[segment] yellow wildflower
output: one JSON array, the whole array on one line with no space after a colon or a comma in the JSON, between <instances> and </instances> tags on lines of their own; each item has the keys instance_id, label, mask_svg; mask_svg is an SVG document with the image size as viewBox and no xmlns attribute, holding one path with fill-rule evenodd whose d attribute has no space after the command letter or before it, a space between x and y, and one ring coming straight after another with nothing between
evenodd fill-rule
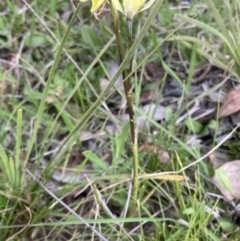
<instances>
[{"instance_id":1,"label":"yellow wildflower","mask_svg":"<svg viewBox=\"0 0 240 241\"><path fill-rule=\"evenodd\" d=\"M98 10L106 1L107 0L92 0L92 3L91 12L94 12ZM89 1L87 0L81 0L79 1L84 2Z\"/></svg>"},{"instance_id":2,"label":"yellow wildflower","mask_svg":"<svg viewBox=\"0 0 240 241\"><path fill-rule=\"evenodd\" d=\"M121 12L126 16L131 19L138 13L147 9L151 7L152 5L156 0L112 0L113 6L113 7ZM91 0L92 2L91 12L93 12L97 11L100 7L104 5L104 3L108 0ZM89 0L80 0L81 2L85 2Z\"/></svg>"},{"instance_id":3,"label":"yellow wildflower","mask_svg":"<svg viewBox=\"0 0 240 241\"><path fill-rule=\"evenodd\" d=\"M120 0L112 0L113 5L115 9L119 10L121 12L127 17L131 19L138 13L147 9L151 7L152 5L156 0L149 0L145 5L143 4L147 1L145 0L123 0L121 5Z\"/></svg>"}]
</instances>

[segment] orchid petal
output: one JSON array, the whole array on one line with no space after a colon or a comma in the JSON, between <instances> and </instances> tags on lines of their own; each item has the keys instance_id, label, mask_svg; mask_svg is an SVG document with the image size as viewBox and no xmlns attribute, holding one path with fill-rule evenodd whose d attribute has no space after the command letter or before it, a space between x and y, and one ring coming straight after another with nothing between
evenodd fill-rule
<instances>
[{"instance_id":1,"label":"orchid petal","mask_svg":"<svg viewBox=\"0 0 240 241\"><path fill-rule=\"evenodd\" d=\"M148 2L139 12L143 11L151 7L156 0L152 0L148 1Z\"/></svg>"},{"instance_id":2,"label":"orchid petal","mask_svg":"<svg viewBox=\"0 0 240 241\"><path fill-rule=\"evenodd\" d=\"M95 12L97 10L103 5L106 0L92 0L92 5L91 12Z\"/></svg>"}]
</instances>

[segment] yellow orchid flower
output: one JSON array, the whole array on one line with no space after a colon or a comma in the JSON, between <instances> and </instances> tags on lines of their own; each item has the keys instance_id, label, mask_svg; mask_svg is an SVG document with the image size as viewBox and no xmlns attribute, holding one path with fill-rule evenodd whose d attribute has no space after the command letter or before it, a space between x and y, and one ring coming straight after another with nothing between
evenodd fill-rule
<instances>
[{"instance_id":1,"label":"yellow orchid flower","mask_svg":"<svg viewBox=\"0 0 240 241\"><path fill-rule=\"evenodd\" d=\"M145 5L143 4L147 1L145 0L123 0L121 5L120 1L122 0L112 0L113 5L115 9L119 10L121 12L127 17L131 19L138 13L147 9L151 7L152 5L156 0L149 0Z\"/></svg>"},{"instance_id":2,"label":"yellow orchid flower","mask_svg":"<svg viewBox=\"0 0 240 241\"><path fill-rule=\"evenodd\" d=\"M107 0L92 0L92 3L91 12L94 12L98 10L106 1ZM81 0L79 1L84 2L89 1L87 0Z\"/></svg>"}]
</instances>

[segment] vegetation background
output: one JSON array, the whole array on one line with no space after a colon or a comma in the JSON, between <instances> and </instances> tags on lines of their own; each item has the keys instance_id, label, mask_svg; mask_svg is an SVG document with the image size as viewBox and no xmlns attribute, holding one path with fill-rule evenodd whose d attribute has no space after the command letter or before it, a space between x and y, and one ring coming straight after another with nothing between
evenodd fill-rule
<instances>
[{"instance_id":1,"label":"vegetation background","mask_svg":"<svg viewBox=\"0 0 240 241\"><path fill-rule=\"evenodd\" d=\"M120 66L119 59L113 28L113 23L108 4L97 17L90 13L90 2L84 4L71 0L0 0L0 202L0 240L135 240L200 241L239 240L239 220L237 207L222 197L210 178L214 173L214 169L223 162L239 159L239 134L237 129L239 122L238 109L238 93L235 105L224 102L226 94L238 85L240 70L239 38L240 34L240 0L156 1L156 6L135 16L133 23L134 49ZM131 201L131 174L133 169L130 134L121 74L132 59L133 63L131 78L136 122L138 132L139 184L138 200L133 205ZM232 113L224 115L221 106L226 110L234 106ZM125 37L126 29L122 23L121 34ZM138 42L140 34L145 37ZM133 210L129 216L129 206Z\"/></svg>"}]
</instances>

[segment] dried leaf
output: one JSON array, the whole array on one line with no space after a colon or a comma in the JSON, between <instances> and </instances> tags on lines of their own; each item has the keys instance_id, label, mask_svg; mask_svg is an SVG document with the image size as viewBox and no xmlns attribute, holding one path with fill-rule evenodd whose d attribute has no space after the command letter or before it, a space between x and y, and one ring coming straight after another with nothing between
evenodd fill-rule
<instances>
[{"instance_id":1,"label":"dried leaf","mask_svg":"<svg viewBox=\"0 0 240 241\"><path fill-rule=\"evenodd\" d=\"M220 110L220 114L219 117L225 117L233 114L239 111L240 111L240 85L238 85L234 90L230 91L225 100Z\"/></svg>"},{"instance_id":2,"label":"dried leaf","mask_svg":"<svg viewBox=\"0 0 240 241\"><path fill-rule=\"evenodd\" d=\"M151 152L156 155L157 155L157 157L161 164L162 163L170 163L170 158L169 153L165 150L159 145L153 143L149 144L151 143L147 144L145 144L139 147L139 153L142 152Z\"/></svg>"},{"instance_id":3,"label":"dried leaf","mask_svg":"<svg viewBox=\"0 0 240 241\"><path fill-rule=\"evenodd\" d=\"M220 151L215 151L209 156L210 162L212 165L214 169L216 169L220 167L224 164L228 162L229 162L229 155L228 157L227 153Z\"/></svg>"},{"instance_id":4,"label":"dried leaf","mask_svg":"<svg viewBox=\"0 0 240 241\"><path fill-rule=\"evenodd\" d=\"M119 67L119 66L116 62L112 61L110 61L106 63L108 67L109 75L112 78L116 73ZM118 88L123 92L124 92L124 89L122 76L121 74L116 81L114 85L114 86Z\"/></svg>"},{"instance_id":5,"label":"dried leaf","mask_svg":"<svg viewBox=\"0 0 240 241\"><path fill-rule=\"evenodd\" d=\"M157 180L174 181L185 181L187 178L182 175L169 174L155 173L153 174L145 174L138 177L141 179L153 179Z\"/></svg>"},{"instance_id":6,"label":"dried leaf","mask_svg":"<svg viewBox=\"0 0 240 241\"><path fill-rule=\"evenodd\" d=\"M148 62L146 65L146 77L149 81L162 79L164 75L164 73L155 62Z\"/></svg>"},{"instance_id":7,"label":"dried leaf","mask_svg":"<svg viewBox=\"0 0 240 241\"><path fill-rule=\"evenodd\" d=\"M233 201L233 199L240 199L240 160L238 160L234 161L228 162L223 165L217 169L216 168L215 174L213 178L213 182L221 192L225 198L229 201Z\"/></svg>"},{"instance_id":8,"label":"dried leaf","mask_svg":"<svg viewBox=\"0 0 240 241\"><path fill-rule=\"evenodd\" d=\"M218 168L217 170L216 168L215 175L216 179L219 183L222 188L228 191L233 195L234 195L234 191L233 191L231 183L226 172L223 168Z\"/></svg>"}]
</instances>

